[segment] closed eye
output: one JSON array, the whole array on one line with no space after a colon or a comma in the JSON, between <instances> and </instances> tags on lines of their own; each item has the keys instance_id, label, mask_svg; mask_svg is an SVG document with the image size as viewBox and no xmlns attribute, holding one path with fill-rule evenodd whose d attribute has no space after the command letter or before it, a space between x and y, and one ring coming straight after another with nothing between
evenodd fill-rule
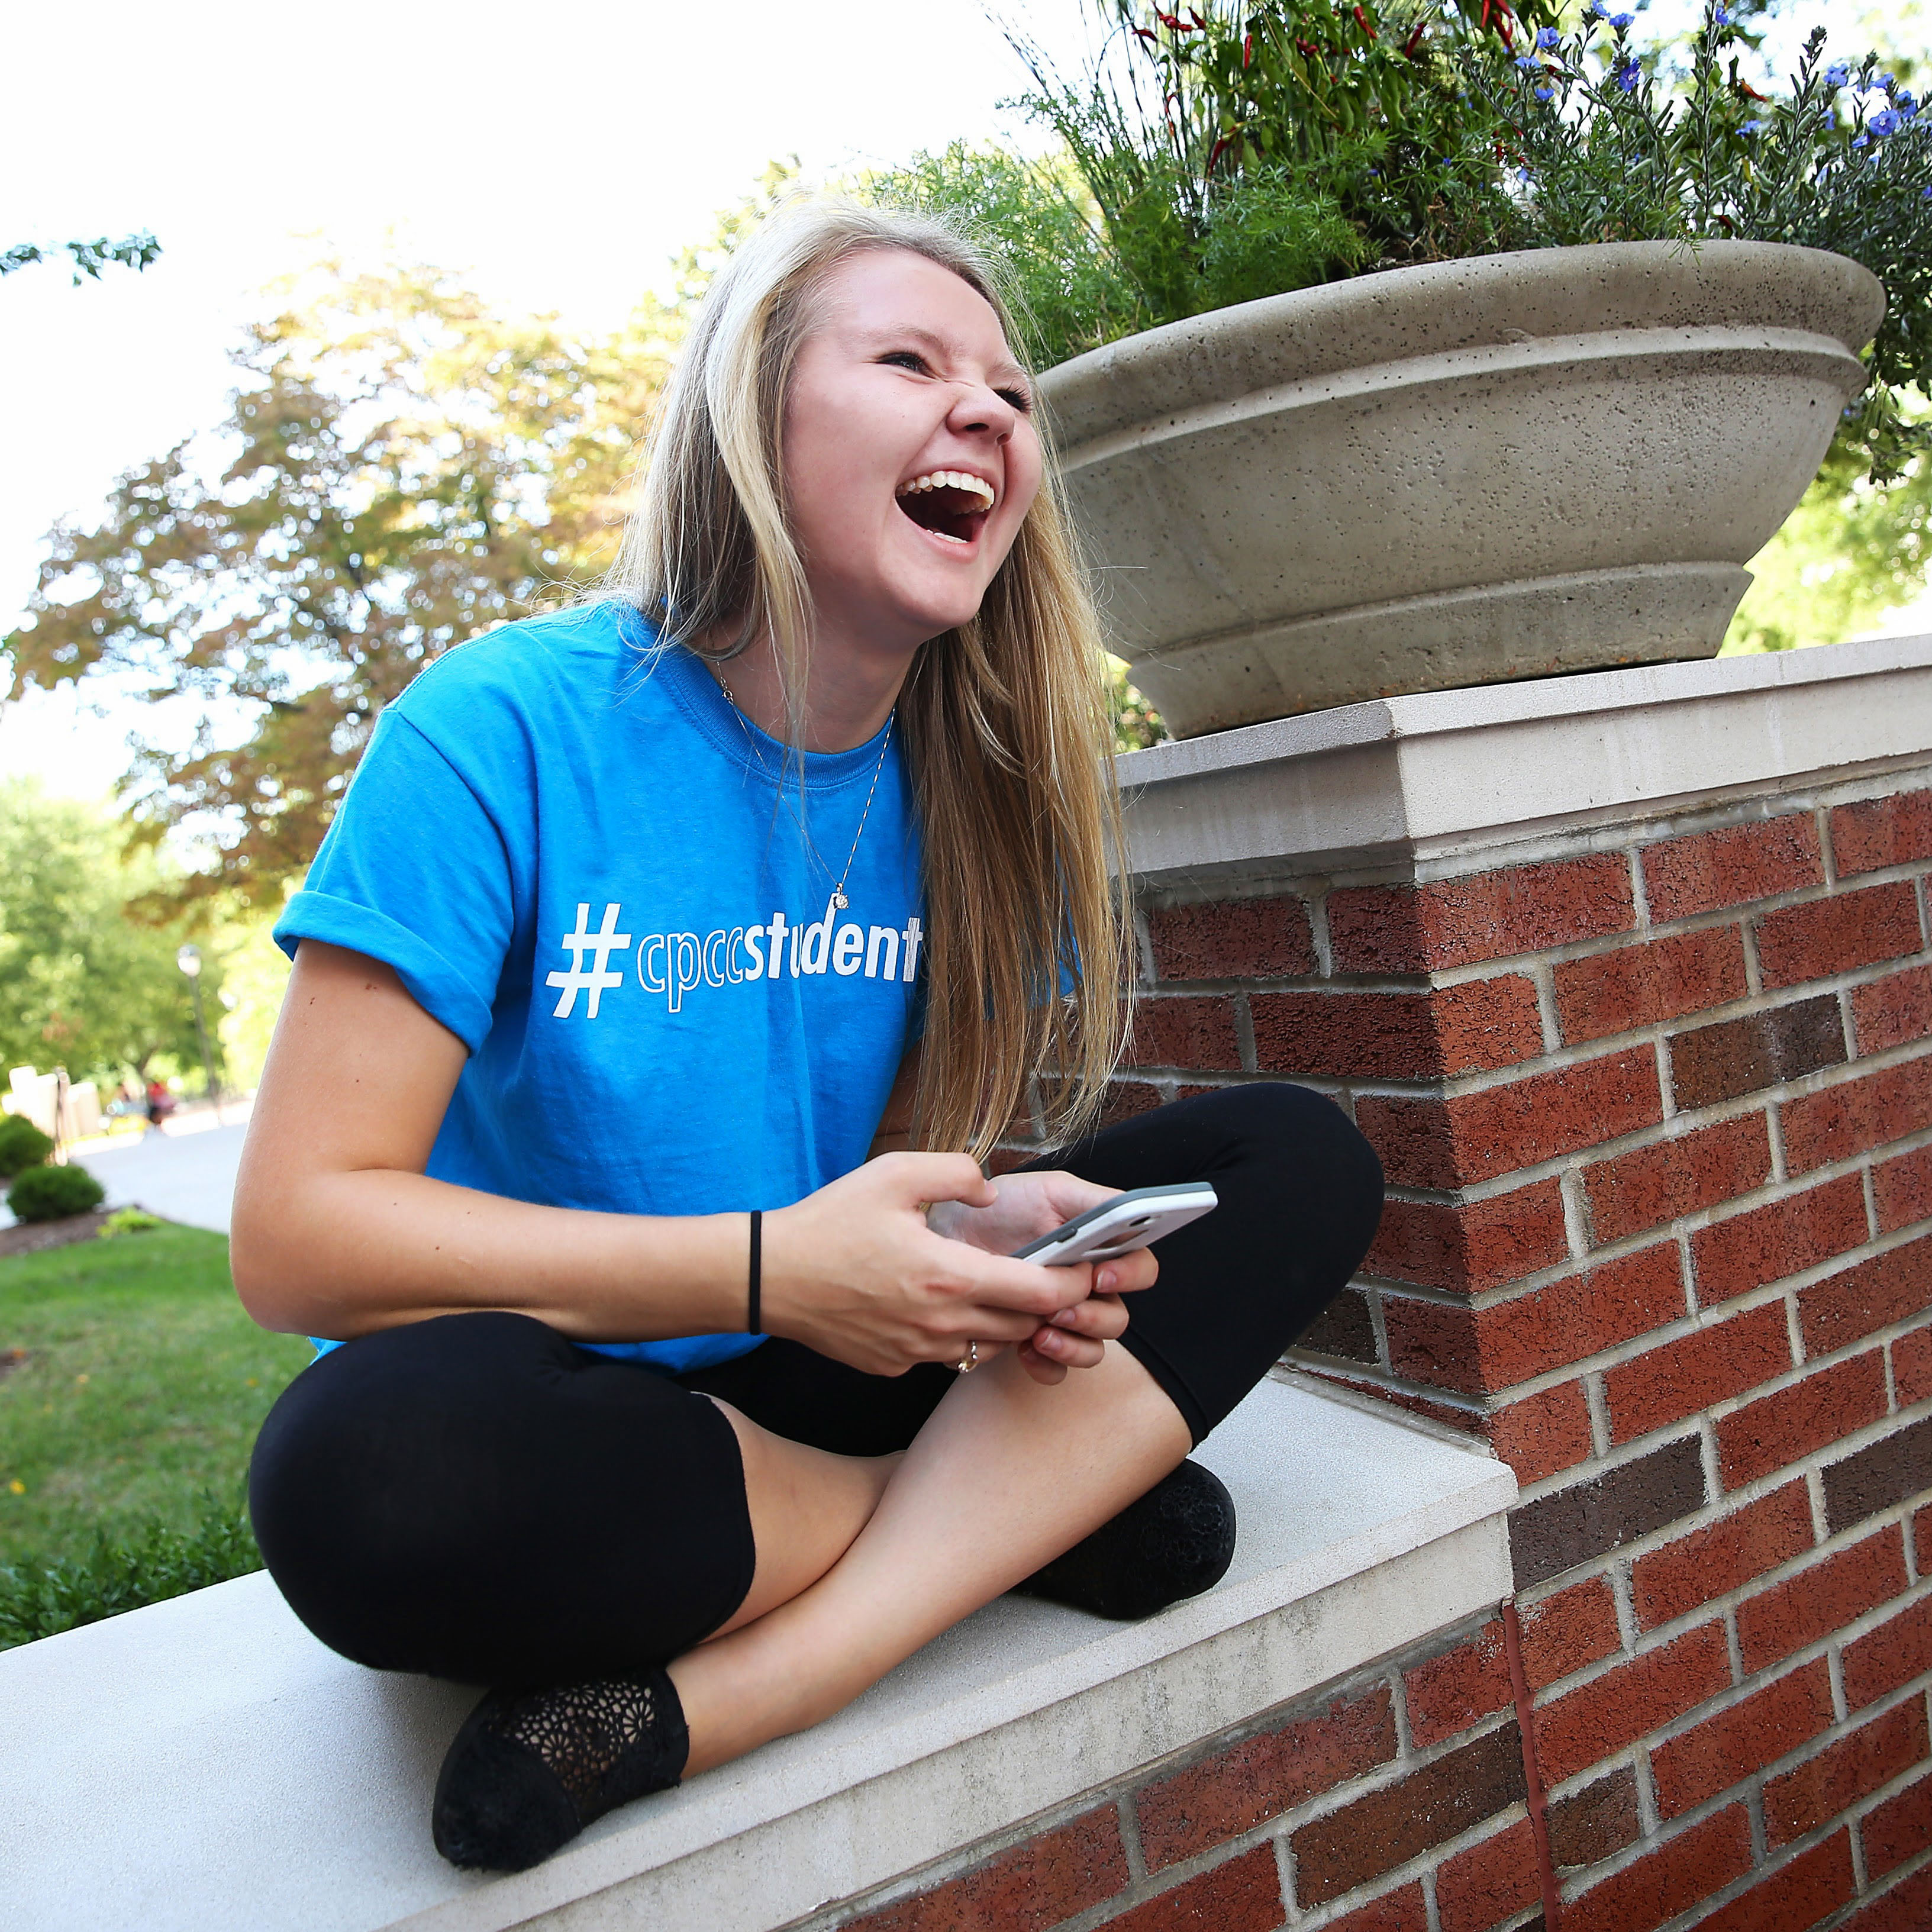
<instances>
[{"instance_id":1,"label":"closed eye","mask_svg":"<svg viewBox=\"0 0 1932 1932\"><path fill-rule=\"evenodd\" d=\"M880 365L902 367L916 374L929 376L934 373L932 364L922 354L914 350L903 350L883 353L878 359ZM1019 414L1030 414L1034 406L1030 394L1024 389L1010 386L998 388L994 392Z\"/></svg>"}]
</instances>

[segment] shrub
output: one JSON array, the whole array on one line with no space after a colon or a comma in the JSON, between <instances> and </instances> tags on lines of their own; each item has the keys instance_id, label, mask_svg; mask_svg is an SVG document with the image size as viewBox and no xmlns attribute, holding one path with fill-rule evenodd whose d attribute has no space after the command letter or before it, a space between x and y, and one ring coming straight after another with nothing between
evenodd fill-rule
<instances>
[{"instance_id":1,"label":"shrub","mask_svg":"<svg viewBox=\"0 0 1932 1932\"><path fill-rule=\"evenodd\" d=\"M260 1552L242 1510L202 1492L198 1520L186 1532L158 1522L117 1541L100 1534L86 1555L38 1568L0 1566L0 1649L22 1644L253 1572L262 1568Z\"/></svg>"},{"instance_id":2,"label":"shrub","mask_svg":"<svg viewBox=\"0 0 1932 1932\"><path fill-rule=\"evenodd\" d=\"M25 1117L13 1114L0 1116L0 1180L9 1180L26 1168L42 1164L53 1150L53 1142Z\"/></svg>"},{"instance_id":3,"label":"shrub","mask_svg":"<svg viewBox=\"0 0 1932 1932\"><path fill-rule=\"evenodd\" d=\"M100 1182L86 1168L75 1166L30 1167L17 1174L8 1192L8 1204L19 1221L28 1223L50 1221L86 1213L100 1204L106 1192Z\"/></svg>"},{"instance_id":4,"label":"shrub","mask_svg":"<svg viewBox=\"0 0 1932 1932\"><path fill-rule=\"evenodd\" d=\"M137 1207L128 1207L109 1215L100 1228L100 1238L106 1239L124 1234L149 1232L167 1225L162 1217L157 1216Z\"/></svg>"}]
</instances>

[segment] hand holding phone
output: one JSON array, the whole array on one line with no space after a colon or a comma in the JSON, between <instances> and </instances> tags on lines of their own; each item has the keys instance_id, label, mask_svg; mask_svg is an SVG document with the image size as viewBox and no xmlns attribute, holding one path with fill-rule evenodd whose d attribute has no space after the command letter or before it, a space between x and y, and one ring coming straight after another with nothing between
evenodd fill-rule
<instances>
[{"instance_id":1,"label":"hand holding phone","mask_svg":"<svg viewBox=\"0 0 1932 1932\"><path fill-rule=\"evenodd\" d=\"M1128 1190L1069 1220L1017 1251L1016 1258L1052 1266L1110 1260L1147 1246L1209 1213L1219 1204L1212 1184L1198 1181Z\"/></svg>"}]
</instances>

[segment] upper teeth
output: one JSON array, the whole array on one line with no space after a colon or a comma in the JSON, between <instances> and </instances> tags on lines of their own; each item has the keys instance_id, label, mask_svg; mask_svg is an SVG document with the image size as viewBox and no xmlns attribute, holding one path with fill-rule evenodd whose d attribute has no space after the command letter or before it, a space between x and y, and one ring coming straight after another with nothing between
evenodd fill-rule
<instances>
[{"instance_id":1,"label":"upper teeth","mask_svg":"<svg viewBox=\"0 0 1932 1932\"><path fill-rule=\"evenodd\" d=\"M928 472L899 486L897 494L901 496L944 488L952 488L974 494L982 499L985 507L989 509L996 500L995 491L983 479L967 472L942 470Z\"/></svg>"}]
</instances>

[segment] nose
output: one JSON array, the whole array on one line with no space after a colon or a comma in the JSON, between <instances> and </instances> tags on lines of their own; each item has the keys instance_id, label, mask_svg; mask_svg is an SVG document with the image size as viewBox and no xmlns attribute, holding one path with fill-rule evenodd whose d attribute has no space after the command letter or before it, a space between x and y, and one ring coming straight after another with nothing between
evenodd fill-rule
<instances>
[{"instance_id":1,"label":"nose","mask_svg":"<svg viewBox=\"0 0 1932 1932\"><path fill-rule=\"evenodd\" d=\"M989 435L995 442L1003 443L1012 436L1018 420L1018 411L992 388L984 382L964 385L948 417L949 427L961 434Z\"/></svg>"}]
</instances>

